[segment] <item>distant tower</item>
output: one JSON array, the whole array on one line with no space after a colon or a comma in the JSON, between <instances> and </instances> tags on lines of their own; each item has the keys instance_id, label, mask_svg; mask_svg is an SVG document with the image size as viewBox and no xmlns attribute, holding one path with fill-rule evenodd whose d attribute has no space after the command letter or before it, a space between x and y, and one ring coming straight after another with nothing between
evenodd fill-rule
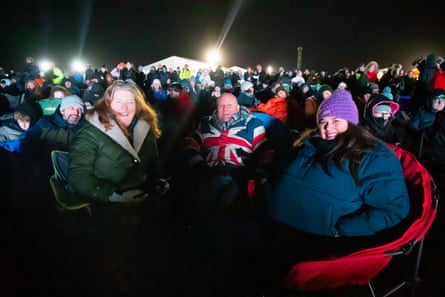
<instances>
[{"instance_id":1,"label":"distant tower","mask_svg":"<svg viewBox=\"0 0 445 297\"><path fill-rule=\"evenodd\" d=\"M302 61L302 57L303 47L297 47L297 69L301 69Z\"/></svg>"}]
</instances>

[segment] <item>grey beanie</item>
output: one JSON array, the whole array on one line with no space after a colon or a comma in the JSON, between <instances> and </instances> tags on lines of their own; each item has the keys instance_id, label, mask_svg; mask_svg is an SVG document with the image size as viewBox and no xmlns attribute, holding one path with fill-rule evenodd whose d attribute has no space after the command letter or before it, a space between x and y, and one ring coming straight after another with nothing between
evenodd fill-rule
<instances>
[{"instance_id":1,"label":"grey beanie","mask_svg":"<svg viewBox=\"0 0 445 297\"><path fill-rule=\"evenodd\" d=\"M60 111L63 111L64 109L74 105L75 106L80 108L83 113L84 111L84 105L82 100L79 96L75 95L70 95L63 98L62 99L60 105Z\"/></svg>"}]
</instances>

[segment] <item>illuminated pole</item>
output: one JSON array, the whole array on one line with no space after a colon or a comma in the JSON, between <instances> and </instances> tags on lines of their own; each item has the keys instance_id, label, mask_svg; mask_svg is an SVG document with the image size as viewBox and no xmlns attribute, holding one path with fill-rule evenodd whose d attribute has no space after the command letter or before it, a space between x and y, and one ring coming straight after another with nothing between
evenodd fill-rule
<instances>
[{"instance_id":1,"label":"illuminated pole","mask_svg":"<svg viewBox=\"0 0 445 297\"><path fill-rule=\"evenodd\" d=\"M303 47L297 47L297 69L301 70L302 61L302 57Z\"/></svg>"}]
</instances>

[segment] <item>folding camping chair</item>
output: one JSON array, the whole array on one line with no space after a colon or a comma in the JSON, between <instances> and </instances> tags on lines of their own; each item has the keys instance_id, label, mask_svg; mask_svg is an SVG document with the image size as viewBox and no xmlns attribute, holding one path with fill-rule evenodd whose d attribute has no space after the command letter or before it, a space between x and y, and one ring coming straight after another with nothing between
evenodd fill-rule
<instances>
[{"instance_id":1,"label":"folding camping chair","mask_svg":"<svg viewBox=\"0 0 445 297\"><path fill-rule=\"evenodd\" d=\"M56 150L51 151L51 159L54 171L54 174L50 178L50 182L51 188L59 210L64 211L86 210L91 218L92 214L90 203L86 202L78 201L75 197L73 192L70 188L68 184L68 152L64 151Z\"/></svg>"},{"instance_id":2,"label":"folding camping chair","mask_svg":"<svg viewBox=\"0 0 445 297\"><path fill-rule=\"evenodd\" d=\"M351 253L345 256L323 260L300 262L293 265L284 282L284 287L289 290L304 291L327 291L349 286L368 285L372 296L376 297L377 293L372 282L376 277L390 262L394 257L411 255L415 257L413 271L409 279L404 280L381 296L389 296L404 287L410 290L411 297L415 295L416 287L419 281L419 272L425 235L430 228L436 216L439 194L433 179L429 173L411 153L397 146L388 145L396 153L401 162L411 201L411 210L409 216L409 225L400 237L383 245Z\"/></svg>"}]
</instances>

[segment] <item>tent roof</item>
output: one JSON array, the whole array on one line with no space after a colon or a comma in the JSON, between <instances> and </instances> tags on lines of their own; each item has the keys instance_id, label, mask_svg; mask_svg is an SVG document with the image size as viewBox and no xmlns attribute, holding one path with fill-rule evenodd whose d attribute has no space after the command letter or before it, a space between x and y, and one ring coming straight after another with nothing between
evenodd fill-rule
<instances>
[{"instance_id":1,"label":"tent roof","mask_svg":"<svg viewBox=\"0 0 445 297\"><path fill-rule=\"evenodd\" d=\"M207 63L202 61L181 57L177 56L172 56L165 58L147 65L143 66L143 71L147 73L152 66L157 67L158 64L164 65L168 68L172 68L176 69L178 66L182 68L185 64L188 64L191 71L196 71L199 69L208 68L211 66Z\"/></svg>"}]
</instances>

